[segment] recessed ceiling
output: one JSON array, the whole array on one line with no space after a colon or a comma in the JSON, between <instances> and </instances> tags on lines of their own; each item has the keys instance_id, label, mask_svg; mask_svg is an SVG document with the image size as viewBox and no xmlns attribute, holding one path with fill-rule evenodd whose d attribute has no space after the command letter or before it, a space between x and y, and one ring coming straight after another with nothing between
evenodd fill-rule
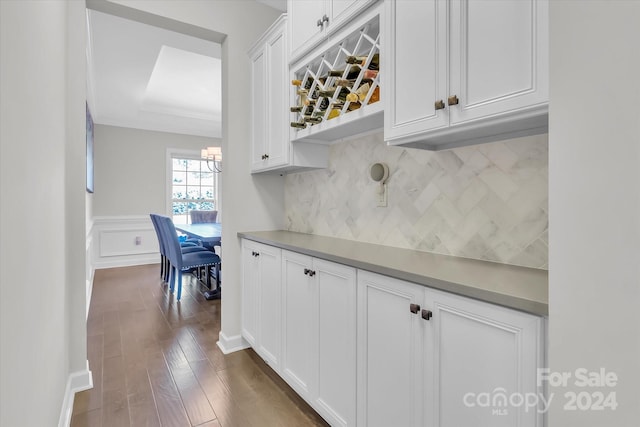
<instances>
[{"instance_id":1,"label":"recessed ceiling","mask_svg":"<svg viewBox=\"0 0 640 427\"><path fill-rule=\"evenodd\" d=\"M264 4L282 12L286 12L287 10L287 0L255 0L258 2Z\"/></svg>"},{"instance_id":2,"label":"recessed ceiling","mask_svg":"<svg viewBox=\"0 0 640 427\"><path fill-rule=\"evenodd\" d=\"M221 137L221 48L219 44L92 10L87 10L89 41L87 45L87 96L94 123L125 127L219 138Z\"/></svg>"}]
</instances>

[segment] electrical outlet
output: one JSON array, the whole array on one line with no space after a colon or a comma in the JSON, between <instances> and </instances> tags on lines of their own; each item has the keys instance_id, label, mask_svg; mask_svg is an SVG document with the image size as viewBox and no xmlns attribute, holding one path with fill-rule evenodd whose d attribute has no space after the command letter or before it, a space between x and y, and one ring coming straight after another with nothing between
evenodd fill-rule
<instances>
[{"instance_id":1,"label":"electrical outlet","mask_svg":"<svg viewBox=\"0 0 640 427\"><path fill-rule=\"evenodd\" d=\"M387 207L387 185L385 184L381 184L377 194L377 206L380 207Z\"/></svg>"}]
</instances>

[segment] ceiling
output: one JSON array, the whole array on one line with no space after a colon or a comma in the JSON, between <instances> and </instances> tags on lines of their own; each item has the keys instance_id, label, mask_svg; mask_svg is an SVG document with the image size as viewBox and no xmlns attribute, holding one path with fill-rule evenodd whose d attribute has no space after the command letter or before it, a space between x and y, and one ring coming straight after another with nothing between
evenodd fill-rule
<instances>
[{"instance_id":1,"label":"ceiling","mask_svg":"<svg viewBox=\"0 0 640 427\"><path fill-rule=\"evenodd\" d=\"M94 122L98 124L221 138L221 48L219 44L92 10L88 10L87 79L87 98Z\"/></svg>"},{"instance_id":2,"label":"ceiling","mask_svg":"<svg viewBox=\"0 0 640 427\"><path fill-rule=\"evenodd\" d=\"M287 10L287 0L255 0L258 2L266 5L278 10L282 12L286 12Z\"/></svg>"},{"instance_id":3,"label":"ceiling","mask_svg":"<svg viewBox=\"0 0 640 427\"><path fill-rule=\"evenodd\" d=\"M218 138L221 138L221 48L220 44L93 10L87 10L88 35L87 52L87 99L94 123L100 124ZM255 0L284 13L287 7L287 0Z\"/></svg>"}]
</instances>

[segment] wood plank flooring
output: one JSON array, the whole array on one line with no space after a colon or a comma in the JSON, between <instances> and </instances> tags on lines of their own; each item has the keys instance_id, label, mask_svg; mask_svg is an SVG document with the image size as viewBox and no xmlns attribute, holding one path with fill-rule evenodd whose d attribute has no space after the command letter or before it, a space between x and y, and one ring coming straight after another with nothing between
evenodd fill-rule
<instances>
[{"instance_id":1,"label":"wood plank flooring","mask_svg":"<svg viewBox=\"0 0 640 427\"><path fill-rule=\"evenodd\" d=\"M225 355L216 346L220 329L220 301L208 301L201 295L202 285L190 275L184 275L182 300L178 304L160 279L158 265L142 266L96 270L87 327L88 357L94 383L93 389L78 393L75 397L71 427L116 427L163 426L167 427L288 426L328 426L252 349Z\"/></svg>"}]
</instances>

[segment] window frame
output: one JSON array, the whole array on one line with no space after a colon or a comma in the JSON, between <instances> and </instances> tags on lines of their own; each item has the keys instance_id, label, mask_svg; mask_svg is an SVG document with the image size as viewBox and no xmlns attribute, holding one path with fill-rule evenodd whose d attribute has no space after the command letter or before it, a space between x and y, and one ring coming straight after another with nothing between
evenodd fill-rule
<instances>
[{"instance_id":1,"label":"window frame","mask_svg":"<svg viewBox=\"0 0 640 427\"><path fill-rule=\"evenodd\" d=\"M165 198L165 211L167 216L173 218L173 159L175 158L195 160L201 161L200 151L196 150L181 149L171 148L167 148L166 154L165 189L166 187ZM221 223L221 200L220 195L221 177L221 173L214 173L214 193L213 197L214 203L214 207L218 212L217 221Z\"/></svg>"}]
</instances>

